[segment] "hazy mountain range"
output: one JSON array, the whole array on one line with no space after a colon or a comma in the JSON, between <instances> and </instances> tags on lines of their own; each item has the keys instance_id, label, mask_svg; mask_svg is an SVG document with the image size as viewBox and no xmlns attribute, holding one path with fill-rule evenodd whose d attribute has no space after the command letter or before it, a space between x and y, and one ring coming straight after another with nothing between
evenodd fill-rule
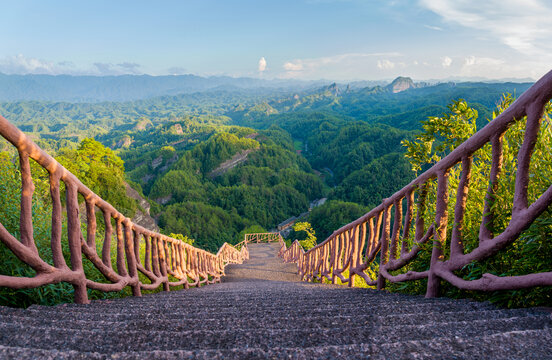
<instances>
[{"instance_id":1,"label":"hazy mountain range","mask_svg":"<svg viewBox=\"0 0 552 360\"><path fill-rule=\"evenodd\" d=\"M0 101L12 101L31 100L77 102L130 101L169 95L189 94L199 92L232 90L236 89L270 93L296 91L313 90L332 82L328 80L306 81L287 79L275 79L271 80L251 78L236 78L225 76L204 77L193 75L163 76L137 75L105 76L39 75L6 75L0 73ZM391 81L359 81L337 84L342 88L357 89L376 86L387 86ZM392 84L395 89L401 91L407 88L427 85L427 83L414 83L411 79L402 77L395 80Z\"/></svg>"}]
</instances>

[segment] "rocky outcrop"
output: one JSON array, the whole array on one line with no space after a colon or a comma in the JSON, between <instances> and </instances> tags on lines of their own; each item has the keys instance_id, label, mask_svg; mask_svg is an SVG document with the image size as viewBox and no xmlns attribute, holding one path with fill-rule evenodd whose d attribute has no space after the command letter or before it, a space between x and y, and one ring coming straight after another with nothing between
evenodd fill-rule
<instances>
[{"instance_id":1,"label":"rocky outcrop","mask_svg":"<svg viewBox=\"0 0 552 360\"><path fill-rule=\"evenodd\" d=\"M182 124L176 124L171 127L171 132L176 133L174 134L182 135L183 133L183 129L181 125Z\"/></svg>"},{"instance_id":2,"label":"rocky outcrop","mask_svg":"<svg viewBox=\"0 0 552 360\"><path fill-rule=\"evenodd\" d=\"M245 135L244 138L255 139L258 135L258 133L250 133L252 134Z\"/></svg>"},{"instance_id":3,"label":"rocky outcrop","mask_svg":"<svg viewBox=\"0 0 552 360\"><path fill-rule=\"evenodd\" d=\"M143 131L145 130L153 127L153 123L148 119L142 118L142 119L138 121L135 125L133 129L135 131Z\"/></svg>"},{"instance_id":4,"label":"rocky outcrop","mask_svg":"<svg viewBox=\"0 0 552 360\"><path fill-rule=\"evenodd\" d=\"M130 136L126 135L125 135L117 142L116 147L119 148L127 148L132 144L132 140Z\"/></svg>"},{"instance_id":5,"label":"rocky outcrop","mask_svg":"<svg viewBox=\"0 0 552 360\"><path fill-rule=\"evenodd\" d=\"M166 196L160 198L154 199L155 202L161 205L164 205L168 203L172 198L172 194L170 194Z\"/></svg>"},{"instance_id":6,"label":"rocky outcrop","mask_svg":"<svg viewBox=\"0 0 552 360\"><path fill-rule=\"evenodd\" d=\"M147 183L151 180L155 178L155 176L151 174L147 174L140 179L142 183Z\"/></svg>"},{"instance_id":7,"label":"rocky outcrop","mask_svg":"<svg viewBox=\"0 0 552 360\"><path fill-rule=\"evenodd\" d=\"M243 162L246 161L247 157L254 149L248 149L240 152L236 154L230 159L224 162L215 169L211 171L208 175L209 177L214 178L223 174L234 167Z\"/></svg>"},{"instance_id":8,"label":"rocky outcrop","mask_svg":"<svg viewBox=\"0 0 552 360\"><path fill-rule=\"evenodd\" d=\"M332 96L336 96L336 97L340 95L340 90L337 84L334 82L326 88L326 92L327 90Z\"/></svg>"},{"instance_id":9,"label":"rocky outcrop","mask_svg":"<svg viewBox=\"0 0 552 360\"><path fill-rule=\"evenodd\" d=\"M132 219L133 222L147 229L154 231L159 232L159 228L156 222L150 215L150 209L151 207L148 201L143 197L134 189L127 183L125 183L126 191L126 195L131 198L137 200L140 206L144 210L138 209L135 215Z\"/></svg>"},{"instance_id":10,"label":"rocky outcrop","mask_svg":"<svg viewBox=\"0 0 552 360\"><path fill-rule=\"evenodd\" d=\"M388 90L394 93L398 93L409 89L417 87L416 86L412 79L408 77L397 77L393 82L386 87Z\"/></svg>"},{"instance_id":11,"label":"rocky outcrop","mask_svg":"<svg viewBox=\"0 0 552 360\"><path fill-rule=\"evenodd\" d=\"M152 161L151 166L154 170L159 166L161 165L163 161L163 157L161 156L159 156Z\"/></svg>"}]
</instances>

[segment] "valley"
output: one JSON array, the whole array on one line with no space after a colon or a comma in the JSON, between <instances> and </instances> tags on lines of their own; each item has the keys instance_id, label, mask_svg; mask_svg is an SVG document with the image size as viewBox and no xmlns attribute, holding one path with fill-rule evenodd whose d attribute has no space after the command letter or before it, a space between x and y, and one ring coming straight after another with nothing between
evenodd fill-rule
<instances>
[{"instance_id":1,"label":"valley","mask_svg":"<svg viewBox=\"0 0 552 360\"><path fill-rule=\"evenodd\" d=\"M224 242L239 243L238 234L254 226L270 230L286 219L307 211L309 202L326 196L330 200L316 212L344 213L334 222L319 223L315 213L309 217L321 241L330 231L354 219L409 182L414 176L401 144L404 139L412 139L427 116L438 116L445 111L449 98L466 98L479 113L478 123L485 124L502 93L522 93L529 84L501 83L447 83L439 84L415 83L410 78L400 77L388 84L364 87L354 84L301 84L302 88L264 88L260 91L244 86L233 91L209 88L203 91L123 102L85 103L81 102L21 101L0 103L0 112L32 136L40 146L59 155L76 148L84 139L93 138L112 150L124 163L124 175L134 192L150 203L151 213L164 233L182 233L196 239L196 245L214 251ZM127 214L133 217L136 206L131 206Z\"/></svg>"},{"instance_id":2,"label":"valley","mask_svg":"<svg viewBox=\"0 0 552 360\"><path fill-rule=\"evenodd\" d=\"M493 112L505 94L520 94L530 85L523 83L415 83L409 78L400 77L391 83L365 87L333 84L304 89L213 90L123 102L67 103L44 101L0 102L0 111L91 188L127 216L164 234L192 239L195 246L214 252L225 242L236 244L243 240L244 233L271 231L287 219L299 216L310 224L319 243L338 228L358 218L416 178L412 159L404 155L420 134L428 131L428 120L454 110L448 99L465 99L474 113L472 128L481 128L493 118ZM287 230L287 241L306 239L305 231ZM17 156L0 143L6 168ZM439 149L446 142L447 136L439 135L430 144ZM323 198L328 200L308 212L311 202ZM434 160L430 160L418 170L428 168ZM39 187L38 194L47 192Z\"/></svg>"}]
</instances>

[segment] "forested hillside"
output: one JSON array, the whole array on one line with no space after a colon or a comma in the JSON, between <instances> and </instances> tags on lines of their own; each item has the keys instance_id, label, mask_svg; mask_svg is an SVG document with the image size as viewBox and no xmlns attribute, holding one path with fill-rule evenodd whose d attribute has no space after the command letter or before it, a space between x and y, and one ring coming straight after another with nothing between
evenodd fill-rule
<instances>
[{"instance_id":1,"label":"forested hillside","mask_svg":"<svg viewBox=\"0 0 552 360\"><path fill-rule=\"evenodd\" d=\"M196 245L214 251L225 241L238 242L240 233L251 227L271 229L286 219L307 212L311 201L327 196L330 201L311 212L309 218L321 241L334 229L354 219L409 182L415 176L404 154L403 139L411 140L421 129L420 121L445 112L450 99L464 98L479 112L478 125L484 125L504 92L521 94L529 84L499 83L472 83L416 84L407 78L400 78L387 86L380 85L364 87L334 84L304 89L251 88L256 84L243 82L241 89L224 90L220 89L126 102L83 103L28 101L0 103L0 113L34 138L42 147L68 162L93 144L88 138L93 138L112 150L122 161L126 180L150 202L152 213L164 233L181 233L196 239ZM133 212L136 206L122 195L116 200ZM75 81L69 78L58 81Z\"/></svg>"},{"instance_id":2,"label":"forested hillside","mask_svg":"<svg viewBox=\"0 0 552 360\"><path fill-rule=\"evenodd\" d=\"M248 128L218 124L210 124L187 118L156 125L130 127L125 131L114 131L98 139L112 146L120 145L119 153L125 162L128 176L154 204L154 212L162 229L169 233L182 233L194 238L199 246L215 252L224 241L232 243L238 242L238 234L247 227L258 225L266 229L273 228L282 220L308 210L309 201L322 197L325 190L321 178L316 176L307 160L293 151L293 140L285 130L275 128L259 131ZM237 154L245 154L242 161L221 171L216 171L221 164L232 158ZM122 145L121 139L131 139Z\"/></svg>"}]
</instances>

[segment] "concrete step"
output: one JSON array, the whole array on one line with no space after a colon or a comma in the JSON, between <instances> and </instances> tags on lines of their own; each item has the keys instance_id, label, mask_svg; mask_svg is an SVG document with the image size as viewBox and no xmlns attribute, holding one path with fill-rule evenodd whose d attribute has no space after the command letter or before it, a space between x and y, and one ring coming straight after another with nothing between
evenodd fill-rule
<instances>
[{"instance_id":1,"label":"concrete step","mask_svg":"<svg viewBox=\"0 0 552 360\"><path fill-rule=\"evenodd\" d=\"M445 323L435 325L411 325L377 326L370 324L364 324L344 328L294 329L273 329L265 328L262 323L256 323L254 327L242 328L237 327L218 330L208 330L204 329L173 331L158 331L149 329L129 330L122 328L108 330L104 329L67 329L44 326L22 326L18 324L0 324L0 345L58 350L69 350L104 353L132 351L171 350L181 349L188 350L242 348L259 347L269 349L276 347L313 347L321 344L330 345L394 342L420 340L429 340L435 338L457 338L468 339L479 336L488 336L505 332L533 330L543 329L549 331L552 321L548 319L537 319L526 317L519 318L491 319Z\"/></svg>"},{"instance_id":2,"label":"concrete step","mask_svg":"<svg viewBox=\"0 0 552 360\"><path fill-rule=\"evenodd\" d=\"M166 306L144 307L137 305L112 309L110 307L91 309L84 307L81 311L75 308L71 310L58 307L37 307L26 311L10 312L13 316L30 317L41 319L76 320L97 321L122 321L142 318L146 317L162 319L212 319L246 317L252 318L275 317L286 315L299 317L312 316L354 316L359 314L380 316L406 314L430 314L442 312L458 312L462 313L485 310L494 310L495 308L480 303L456 304L433 304L429 303L405 305L399 304L372 304L343 302L332 304L323 304L308 306L301 304L290 304L268 307L235 308L231 306L225 307L214 307L207 304L203 306L193 307L177 304L172 307Z\"/></svg>"},{"instance_id":3,"label":"concrete step","mask_svg":"<svg viewBox=\"0 0 552 360\"><path fill-rule=\"evenodd\" d=\"M367 343L331 345L321 345L310 347L275 347L270 349L259 347L219 349L184 350L158 350L130 351L106 353L30 348L23 348L15 346L0 346L0 358L11 359L56 359L60 360L69 359L108 359L137 360L146 358L150 360L165 359L357 359L361 358L382 360L387 359L476 359L499 360L508 359L527 360L548 359L552 358L552 332L548 329L537 331L533 330L515 331L476 337L466 339L455 337L436 338L429 340L408 340L397 342Z\"/></svg>"},{"instance_id":4,"label":"concrete step","mask_svg":"<svg viewBox=\"0 0 552 360\"><path fill-rule=\"evenodd\" d=\"M231 296L227 295L218 297L208 297L201 294L186 296L159 297L153 296L141 298L130 299L124 302L123 299L95 301L85 307L91 309L106 306L110 307L138 305L142 306L157 305L175 306L175 302L181 302L189 306L200 306L204 303L208 303L214 306L226 306L231 305L235 307L246 307L259 306L272 307L288 303L302 303L310 306L320 304L323 297L323 304L339 303L344 301L369 304L375 302L379 303L414 304L462 304L477 303L473 301L469 302L465 301L454 301L450 299L427 299L420 297L398 298L400 297L379 297L373 294L356 293L346 293L341 296L330 297L326 297L321 294L304 294L300 297L298 297L281 292L277 293L262 293L256 296ZM83 306L72 304L66 304L68 308L74 307L78 308ZM484 306L488 307L489 303L478 303Z\"/></svg>"},{"instance_id":5,"label":"concrete step","mask_svg":"<svg viewBox=\"0 0 552 360\"><path fill-rule=\"evenodd\" d=\"M484 319L505 319L526 317L536 321L548 320L548 314L536 314L523 309L506 311L496 310L473 312L443 312L424 314L417 313L385 316L362 314L328 316L324 314L313 315L277 314L263 314L253 317L246 317L241 314L234 314L234 316L205 318L180 318L176 320L171 314L161 317L146 315L119 320L102 317L93 321L76 318L68 319L62 319L31 316L7 315L0 315L0 323L36 327L46 326L56 328L73 329L102 330L100 329L113 330L117 329L126 330L184 331L193 329L214 330L222 330L230 327L244 329L254 328L261 323L265 329L318 329L322 328L345 329L360 326L390 326L390 324L405 325L427 325L438 326L438 324L465 321L472 321Z\"/></svg>"}]
</instances>

